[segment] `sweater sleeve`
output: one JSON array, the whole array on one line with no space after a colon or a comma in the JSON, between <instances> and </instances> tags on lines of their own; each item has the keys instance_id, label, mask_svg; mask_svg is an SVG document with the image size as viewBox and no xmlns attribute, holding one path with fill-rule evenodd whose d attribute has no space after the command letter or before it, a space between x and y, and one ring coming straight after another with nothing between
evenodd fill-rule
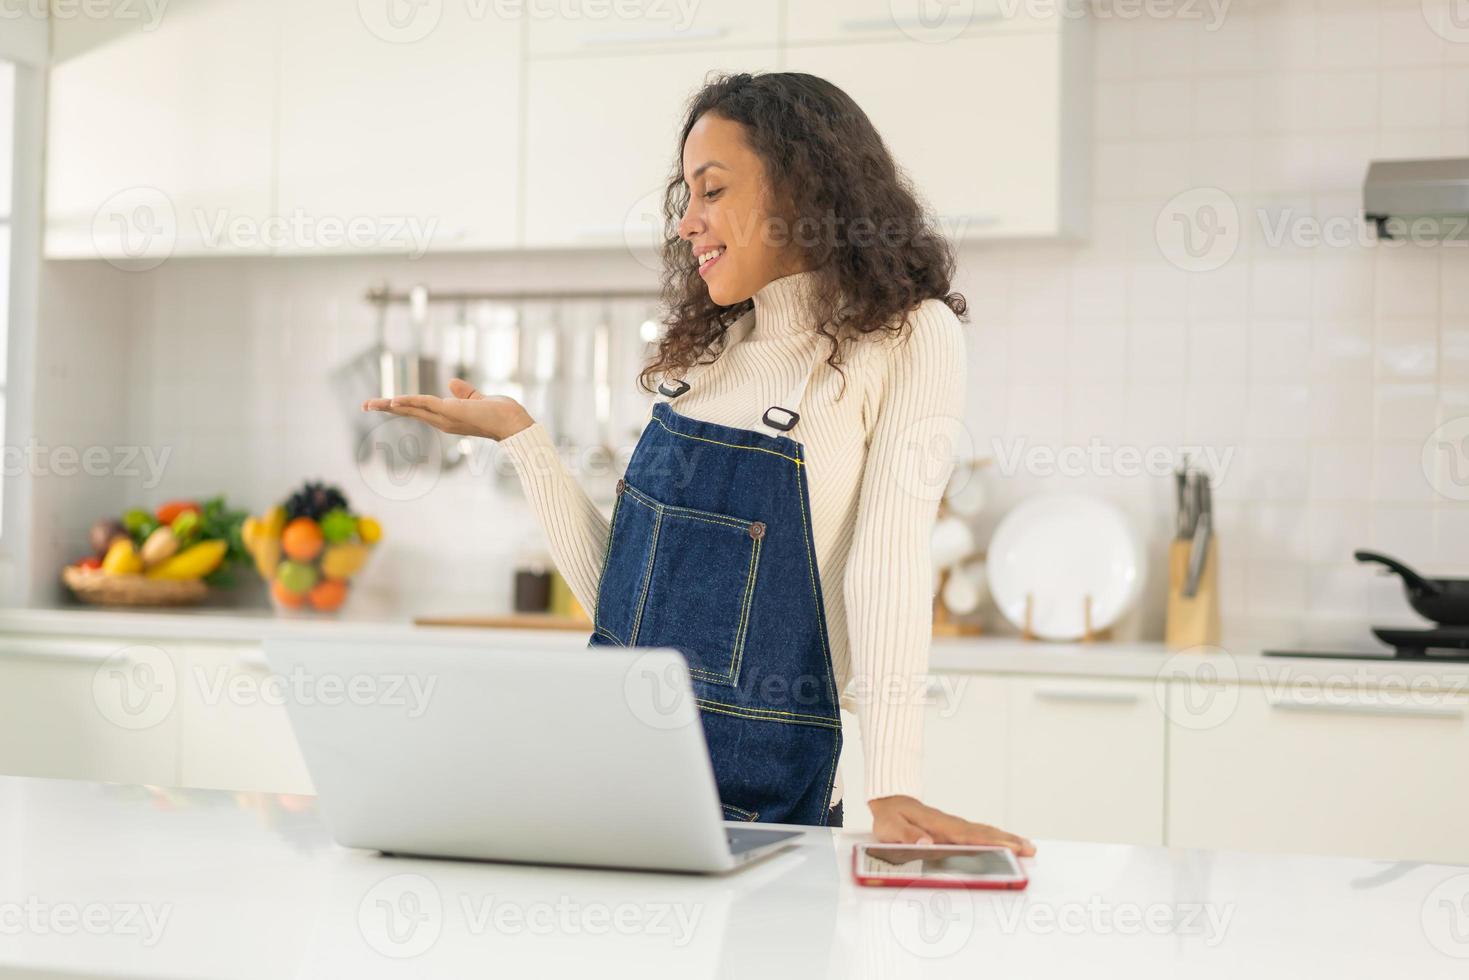
<instances>
[{"instance_id":1,"label":"sweater sleeve","mask_svg":"<svg viewBox=\"0 0 1469 980\"><path fill-rule=\"evenodd\" d=\"M589 615L594 614L596 598L610 526L609 519L575 479L562 460L548 430L539 422L535 422L498 443L513 461L524 492L544 529L553 561L577 600ZM651 417L651 403L643 424Z\"/></svg>"},{"instance_id":2,"label":"sweater sleeve","mask_svg":"<svg viewBox=\"0 0 1469 980\"><path fill-rule=\"evenodd\" d=\"M860 490L857 519L843 585L846 606L859 727L864 750L866 798L922 794L923 705L932 635L933 572L931 562L931 538L939 501L954 467L953 447L961 432L967 361L961 323L940 301L927 301L910 316L910 332L892 343L883 369Z\"/></svg>"}]
</instances>

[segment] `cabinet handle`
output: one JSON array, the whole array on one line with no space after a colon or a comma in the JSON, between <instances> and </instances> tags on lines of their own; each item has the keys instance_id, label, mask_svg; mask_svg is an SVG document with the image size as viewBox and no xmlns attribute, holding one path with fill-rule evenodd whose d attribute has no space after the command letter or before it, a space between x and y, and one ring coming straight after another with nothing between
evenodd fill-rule
<instances>
[{"instance_id":1,"label":"cabinet handle","mask_svg":"<svg viewBox=\"0 0 1469 980\"><path fill-rule=\"evenodd\" d=\"M15 659L36 660L50 662L100 665L112 657L117 651L107 651L70 647L42 647L0 652L0 660Z\"/></svg>"},{"instance_id":2,"label":"cabinet handle","mask_svg":"<svg viewBox=\"0 0 1469 980\"><path fill-rule=\"evenodd\" d=\"M1363 702L1339 703L1307 701L1283 698L1269 701L1272 708L1293 712L1328 714L1358 714L1376 716L1431 718L1443 719L1462 719L1465 714L1464 708L1440 705L1376 704Z\"/></svg>"},{"instance_id":3,"label":"cabinet handle","mask_svg":"<svg viewBox=\"0 0 1469 980\"><path fill-rule=\"evenodd\" d=\"M932 30L940 28L944 25L927 23L923 18L914 17L902 18L878 18L847 19L840 23L841 30L851 33L882 32L913 29L918 30ZM1001 21L1003 17L1000 12L974 13L965 27Z\"/></svg>"},{"instance_id":4,"label":"cabinet handle","mask_svg":"<svg viewBox=\"0 0 1469 980\"><path fill-rule=\"evenodd\" d=\"M1119 691L1100 691L1065 689L1039 689L1034 692L1035 700L1058 702L1085 703L1129 704L1138 702L1139 697L1135 692Z\"/></svg>"},{"instance_id":5,"label":"cabinet handle","mask_svg":"<svg viewBox=\"0 0 1469 980\"><path fill-rule=\"evenodd\" d=\"M654 42L709 40L723 38L729 34L729 28L722 26L715 26L681 31L672 30L662 31L647 30L585 35L580 39L583 45L606 45L610 46Z\"/></svg>"}]
</instances>

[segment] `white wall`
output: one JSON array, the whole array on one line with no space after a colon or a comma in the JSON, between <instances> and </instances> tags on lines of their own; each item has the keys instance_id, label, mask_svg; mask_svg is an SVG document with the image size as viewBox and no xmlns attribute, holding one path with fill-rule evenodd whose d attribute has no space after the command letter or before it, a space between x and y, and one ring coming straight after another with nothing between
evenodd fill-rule
<instances>
[{"instance_id":1,"label":"white wall","mask_svg":"<svg viewBox=\"0 0 1469 980\"><path fill-rule=\"evenodd\" d=\"M1093 234L1085 244L968 248L958 284L972 302L970 421L979 450L1019 445L1133 447L1208 445L1230 455L1217 492L1226 626L1277 630L1284 642L1308 631L1364 639L1367 622L1412 619L1397 587L1351 562L1350 550L1370 544L1437 571L1469 574L1469 505L1436 493L1420 469L1421 446L1439 421L1469 413L1469 248L1271 245L1254 212L1305 220L1355 216L1369 158L1469 154L1469 44L1448 43L1428 29L1418 2L1344 2L1319 10L1311 3L1233 4L1218 31L1197 20L1096 22ZM168 478L157 497L224 489L258 507L310 475L341 481L359 507L383 513L392 542L367 581L400 594L452 593L448 603L508 606L507 555L530 528L515 486L461 472L448 475L425 501L373 504L323 373L370 338L371 317L359 294L378 278L403 286L651 286L653 274L623 254L465 258L171 261L146 274L53 265L46 331L90 331L103 351L126 353L101 374L124 379L126 398L98 398L92 435L173 448ZM1170 199L1208 186L1222 189L1244 220L1238 252L1217 270L1191 273L1161 254L1154 226ZM1171 483L1152 477L1043 478L1023 471L991 479L997 502L984 530L1015 500L1043 485L1085 487L1116 498L1148 531L1158 569L1171 520ZM1156 579L1149 603L1127 632L1159 635L1162 602ZM635 364L625 363L626 397Z\"/></svg>"}]
</instances>

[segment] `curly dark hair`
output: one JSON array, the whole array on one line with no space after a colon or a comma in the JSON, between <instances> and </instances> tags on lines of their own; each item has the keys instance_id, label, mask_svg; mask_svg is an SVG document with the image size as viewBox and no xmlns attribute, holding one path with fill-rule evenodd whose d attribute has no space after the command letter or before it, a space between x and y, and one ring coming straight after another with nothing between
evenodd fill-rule
<instances>
[{"instance_id":1,"label":"curly dark hair","mask_svg":"<svg viewBox=\"0 0 1469 980\"><path fill-rule=\"evenodd\" d=\"M840 373L842 342L877 331L900 333L908 324L908 316L922 301L937 297L962 319L968 310L964 296L951 290L954 254L867 116L848 94L824 79L802 72L724 74L708 82L690 98L663 204L662 285L665 330L655 356L639 375L640 385L651 392L654 376L675 376L714 350L730 325L754 306L751 299L723 307L711 299L689 245L678 236L677 226L691 199L683 177L682 149L695 123L708 112L741 125L750 148L762 159L775 200L770 202L773 222L785 228L784 242L801 250L804 268L815 271L812 296L813 328L830 340L827 362Z\"/></svg>"}]
</instances>

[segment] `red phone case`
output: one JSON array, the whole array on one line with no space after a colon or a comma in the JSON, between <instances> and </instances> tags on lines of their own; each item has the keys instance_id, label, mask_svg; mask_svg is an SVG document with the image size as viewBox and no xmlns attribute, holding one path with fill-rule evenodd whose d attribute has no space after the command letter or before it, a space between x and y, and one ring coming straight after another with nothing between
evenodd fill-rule
<instances>
[{"instance_id":1,"label":"red phone case","mask_svg":"<svg viewBox=\"0 0 1469 980\"><path fill-rule=\"evenodd\" d=\"M852 845L852 870L854 878L859 885L871 887L903 887L917 885L926 887L992 890L1018 890L1026 888L1030 882L1027 875L1015 881L993 882L947 878L875 876L866 875L861 872L858 865L858 855L862 845Z\"/></svg>"}]
</instances>

